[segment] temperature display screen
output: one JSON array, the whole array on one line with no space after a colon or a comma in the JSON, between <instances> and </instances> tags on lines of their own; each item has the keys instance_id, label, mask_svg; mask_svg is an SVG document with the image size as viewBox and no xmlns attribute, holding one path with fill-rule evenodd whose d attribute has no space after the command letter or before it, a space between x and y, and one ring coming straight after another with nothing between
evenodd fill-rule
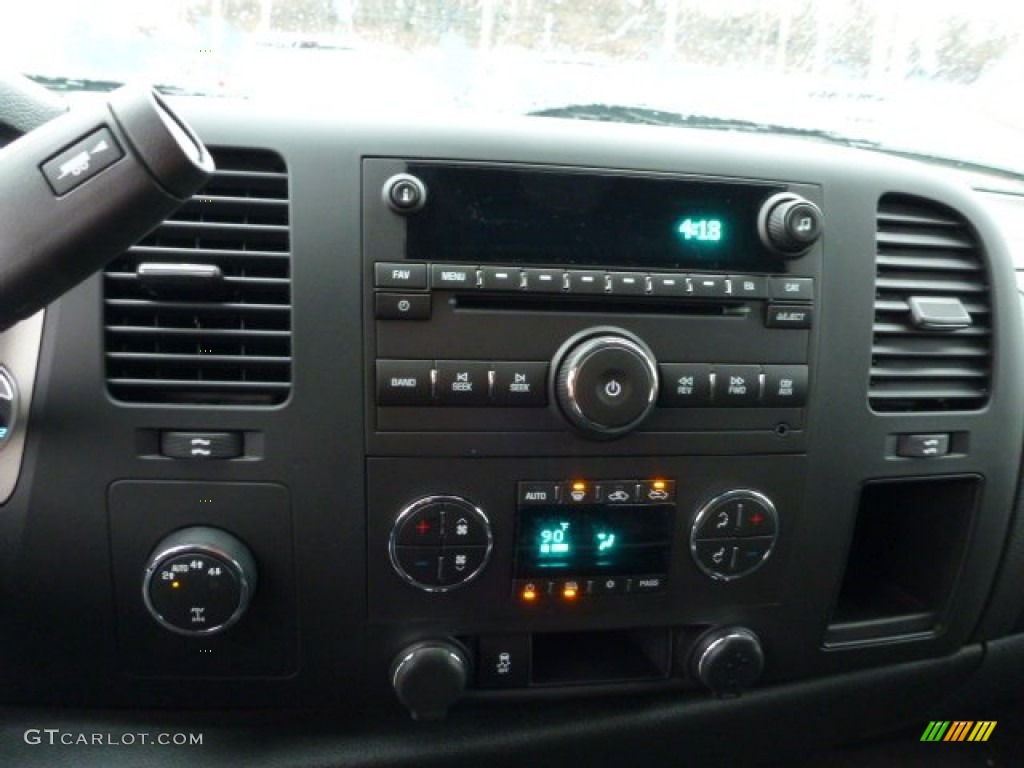
<instances>
[{"instance_id":1,"label":"temperature display screen","mask_svg":"<svg viewBox=\"0 0 1024 768\"><path fill-rule=\"evenodd\" d=\"M580 265L750 272L775 272L784 269L781 259L762 245L757 226L760 207L769 196L785 189L780 185L717 181L658 175L649 176L549 169L447 165L432 163L409 163L407 171L420 178L430 193L425 207L407 220L406 256L410 259L474 263Z\"/></svg>"},{"instance_id":2,"label":"temperature display screen","mask_svg":"<svg viewBox=\"0 0 1024 768\"><path fill-rule=\"evenodd\" d=\"M672 505L626 505L620 506L582 505L578 506L527 507L519 509L516 576L521 577L554 577L560 574L577 576L627 574L654 574L667 573Z\"/></svg>"}]
</instances>

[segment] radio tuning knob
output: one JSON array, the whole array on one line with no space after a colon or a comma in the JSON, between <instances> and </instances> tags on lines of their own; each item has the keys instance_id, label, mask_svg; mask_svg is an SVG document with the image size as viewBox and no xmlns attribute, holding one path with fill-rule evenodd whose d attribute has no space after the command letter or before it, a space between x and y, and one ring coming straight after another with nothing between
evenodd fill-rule
<instances>
[{"instance_id":1,"label":"radio tuning knob","mask_svg":"<svg viewBox=\"0 0 1024 768\"><path fill-rule=\"evenodd\" d=\"M808 251L821 236L823 229L823 215L819 207L801 196L791 193L780 193L768 198L762 206L758 221L759 234L766 247L786 259L798 258Z\"/></svg>"},{"instance_id":2,"label":"radio tuning knob","mask_svg":"<svg viewBox=\"0 0 1024 768\"><path fill-rule=\"evenodd\" d=\"M597 439L606 439L625 434L639 425L654 408L658 394L658 377L657 364L653 354L641 340L624 330L613 328L596 328L571 338L555 356L555 397L565 417L586 436Z\"/></svg>"}]
</instances>

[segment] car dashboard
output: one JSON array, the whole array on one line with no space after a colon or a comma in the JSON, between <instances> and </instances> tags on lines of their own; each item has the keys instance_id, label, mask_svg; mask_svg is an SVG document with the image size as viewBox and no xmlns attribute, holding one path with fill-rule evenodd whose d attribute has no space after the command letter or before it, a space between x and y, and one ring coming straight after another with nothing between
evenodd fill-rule
<instances>
[{"instance_id":1,"label":"car dashboard","mask_svg":"<svg viewBox=\"0 0 1024 768\"><path fill-rule=\"evenodd\" d=\"M1024 662L1024 537L1017 499L1024 416L1020 299L1005 221L1019 217L1020 197L977 189L948 170L872 152L777 136L539 119L439 121L283 113L256 102L172 99L210 150L218 169L209 183L166 222L69 294L0 336L5 427L0 455L0 689L7 714L3 736L24 764L51 764L55 755L21 737L31 727L74 731L205 730L202 761L258 765L623 761L640 752L649 762L777 759L926 719L984 719L985 702L1009 694ZM112 765L131 756L113 747L75 753L81 764Z\"/></svg>"}]
</instances>

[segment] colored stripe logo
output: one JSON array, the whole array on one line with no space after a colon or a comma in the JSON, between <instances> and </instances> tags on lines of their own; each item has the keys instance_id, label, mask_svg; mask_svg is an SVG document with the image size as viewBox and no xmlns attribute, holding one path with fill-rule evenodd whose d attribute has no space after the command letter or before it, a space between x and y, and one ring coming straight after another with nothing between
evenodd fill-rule
<instances>
[{"instance_id":1,"label":"colored stripe logo","mask_svg":"<svg viewBox=\"0 0 1024 768\"><path fill-rule=\"evenodd\" d=\"M931 721L925 729L919 741L938 742L936 741L957 742L971 741L976 742L988 741L998 721Z\"/></svg>"}]
</instances>

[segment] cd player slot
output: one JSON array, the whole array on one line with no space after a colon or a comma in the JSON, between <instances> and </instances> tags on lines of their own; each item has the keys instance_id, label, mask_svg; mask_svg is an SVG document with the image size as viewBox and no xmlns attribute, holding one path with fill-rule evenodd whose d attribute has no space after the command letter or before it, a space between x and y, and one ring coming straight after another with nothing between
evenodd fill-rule
<instances>
[{"instance_id":1,"label":"cd player slot","mask_svg":"<svg viewBox=\"0 0 1024 768\"><path fill-rule=\"evenodd\" d=\"M509 312L532 311L566 311L601 314L620 312L632 314L648 314L744 317L752 311L748 303L741 301L712 301L704 300L689 302L677 300L641 299L633 297L623 299L562 296L550 296L494 294L454 294L451 304L456 311L505 311Z\"/></svg>"}]
</instances>

